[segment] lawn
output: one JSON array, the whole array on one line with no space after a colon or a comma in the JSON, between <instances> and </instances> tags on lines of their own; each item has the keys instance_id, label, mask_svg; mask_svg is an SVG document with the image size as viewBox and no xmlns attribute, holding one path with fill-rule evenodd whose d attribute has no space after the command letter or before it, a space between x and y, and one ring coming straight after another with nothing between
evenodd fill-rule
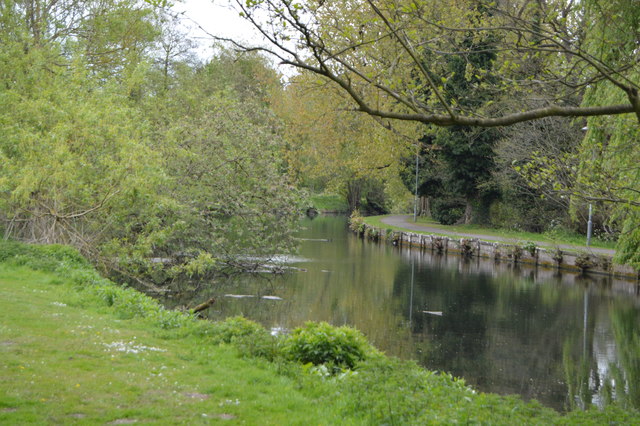
<instances>
[{"instance_id":1,"label":"lawn","mask_svg":"<svg viewBox=\"0 0 640 426\"><path fill-rule=\"evenodd\" d=\"M541 233L537 233L505 229L500 229L477 225L443 225L430 218L418 217L417 224L432 228L437 228L440 232L435 233L438 235L453 235L450 233L467 233L485 235L487 241L493 241L491 237L501 238L521 243L530 241L537 242L550 246L559 245L571 245L580 247L586 245L586 237L582 235L565 230L558 230L550 232ZM370 225L383 229L391 229L401 231L408 231L405 228L392 226L382 222L382 219L387 216L373 216L365 218L365 222ZM609 249L615 249L615 242L611 241L603 241L592 237L591 244L592 247Z\"/></svg>"}]
</instances>

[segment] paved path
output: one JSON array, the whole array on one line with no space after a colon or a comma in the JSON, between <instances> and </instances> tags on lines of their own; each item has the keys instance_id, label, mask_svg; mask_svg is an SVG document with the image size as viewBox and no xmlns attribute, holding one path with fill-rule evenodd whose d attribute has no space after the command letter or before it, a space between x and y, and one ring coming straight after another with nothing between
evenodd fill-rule
<instances>
[{"instance_id":1,"label":"paved path","mask_svg":"<svg viewBox=\"0 0 640 426\"><path fill-rule=\"evenodd\" d=\"M514 244L522 241L514 238L486 235L471 233L465 233L450 231L435 227L419 224L413 222L413 216L409 215L392 215L381 219L382 223L406 229L415 232L430 234L442 234L452 236L470 238L474 238L482 240L495 241ZM596 248L576 245L562 244L555 244L543 241L534 241L538 246L556 248L575 251L583 251L601 254L605 254L613 256L616 250L610 249Z\"/></svg>"}]
</instances>

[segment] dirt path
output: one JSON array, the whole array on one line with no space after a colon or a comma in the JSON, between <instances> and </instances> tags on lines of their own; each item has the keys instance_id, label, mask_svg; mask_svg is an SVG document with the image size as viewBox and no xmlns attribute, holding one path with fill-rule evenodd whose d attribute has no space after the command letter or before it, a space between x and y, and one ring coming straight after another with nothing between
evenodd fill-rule
<instances>
[{"instance_id":1,"label":"dirt path","mask_svg":"<svg viewBox=\"0 0 640 426\"><path fill-rule=\"evenodd\" d=\"M380 220L385 224L402 228L415 232L431 234L442 234L452 236L470 238L476 238L482 240L497 241L511 244L521 242L514 238L510 238L472 233L463 233L445 230L440 228L419 224L413 223L413 217L409 215L395 215L386 217ZM549 247L569 250L590 252L600 254L605 254L613 256L616 250L610 249L596 248L576 245L560 244L555 244L543 241L533 241L538 245L542 247Z\"/></svg>"}]
</instances>

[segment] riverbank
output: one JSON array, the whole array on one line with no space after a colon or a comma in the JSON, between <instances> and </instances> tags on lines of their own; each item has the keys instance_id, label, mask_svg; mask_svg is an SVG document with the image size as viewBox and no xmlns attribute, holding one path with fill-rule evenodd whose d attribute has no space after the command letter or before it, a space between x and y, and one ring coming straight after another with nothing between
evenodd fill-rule
<instances>
[{"instance_id":1,"label":"riverbank","mask_svg":"<svg viewBox=\"0 0 640 426\"><path fill-rule=\"evenodd\" d=\"M480 226L467 225L455 226L438 224L431 220L420 218L417 223L413 223L413 217L409 215L385 215L385 216L366 217L367 223L371 220L374 224L387 225L401 230L418 232L428 234L437 234L452 237L478 239L489 242L497 242L513 244L517 243L532 242L541 247L552 248L558 248L570 251L586 251L597 254L615 255L614 243L605 244L598 240L593 240L591 246L585 246L585 240L576 241L576 236L552 236L545 234L538 234L527 232L508 231L499 229L484 228Z\"/></svg>"},{"instance_id":2,"label":"riverbank","mask_svg":"<svg viewBox=\"0 0 640 426\"><path fill-rule=\"evenodd\" d=\"M358 218L353 228L363 227L357 231L373 239L384 237L398 244L404 244L443 253L454 253L472 257L492 258L498 261L516 262L574 271L600 274L634 280L638 280L639 272L627 265L620 265L613 262L615 251L611 249L589 247L545 241L525 241L512 238L476 233L463 233L409 222L410 215L394 215Z\"/></svg>"},{"instance_id":3,"label":"riverbank","mask_svg":"<svg viewBox=\"0 0 640 426\"><path fill-rule=\"evenodd\" d=\"M102 278L72 250L58 247L34 247L0 243L0 311L2 315L0 345L3 373L0 377L0 423L12 424L39 423L103 423L120 424L138 422L200 424L221 421L255 424L344 424L489 422L495 424L576 424L609 422L630 423L640 420L637 412L610 407L605 411L575 412L563 417L552 410L514 398L474 392L460 381L423 370L412 363L374 355L356 364L355 372L330 376L327 369L299 364L283 355L285 337L274 337L247 321L213 323L197 320L184 313L163 310L155 301L132 290L124 289Z\"/></svg>"}]
</instances>

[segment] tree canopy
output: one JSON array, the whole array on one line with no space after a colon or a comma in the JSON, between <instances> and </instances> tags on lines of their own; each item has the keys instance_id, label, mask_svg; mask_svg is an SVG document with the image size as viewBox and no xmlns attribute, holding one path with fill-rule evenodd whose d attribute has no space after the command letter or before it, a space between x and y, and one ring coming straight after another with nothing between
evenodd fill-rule
<instances>
[{"instance_id":1,"label":"tree canopy","mask_svg":"<svg viewBox=\"0 0 640 426\"><path fill-rule=\"evenodd\" d=\"M503 126L551 116L582 117L635 113L640 121L640 99L637 75L640 53L636 43L640 36L640 29L636 17L637 6L633 0L580 2L572 0L506 0L498 1L474 0L429 2L420 0L350 1L235 0L243 16L255 26L269 42L269 46L239 46L245 49L257 49L269 52L283 63L321 75L331 80L351 97L356 109L381 118L415 121L443 126L458 125L489 127ZM579 97L586 89L607 83L622 96L590 104L580 104ZM477 89L491 97L491 102L478 106L463 101ZM462 77L469 82L471 92L457 92L451 82ZM494 56L491 67L477 65L472 58L489 53ZM464 64L463 71L449 68L450 58L455 58ZM624 31L628 36L621 39L611 35ZM607 55L597 49L606 45Z\"/></svg>"}]
</instances>

